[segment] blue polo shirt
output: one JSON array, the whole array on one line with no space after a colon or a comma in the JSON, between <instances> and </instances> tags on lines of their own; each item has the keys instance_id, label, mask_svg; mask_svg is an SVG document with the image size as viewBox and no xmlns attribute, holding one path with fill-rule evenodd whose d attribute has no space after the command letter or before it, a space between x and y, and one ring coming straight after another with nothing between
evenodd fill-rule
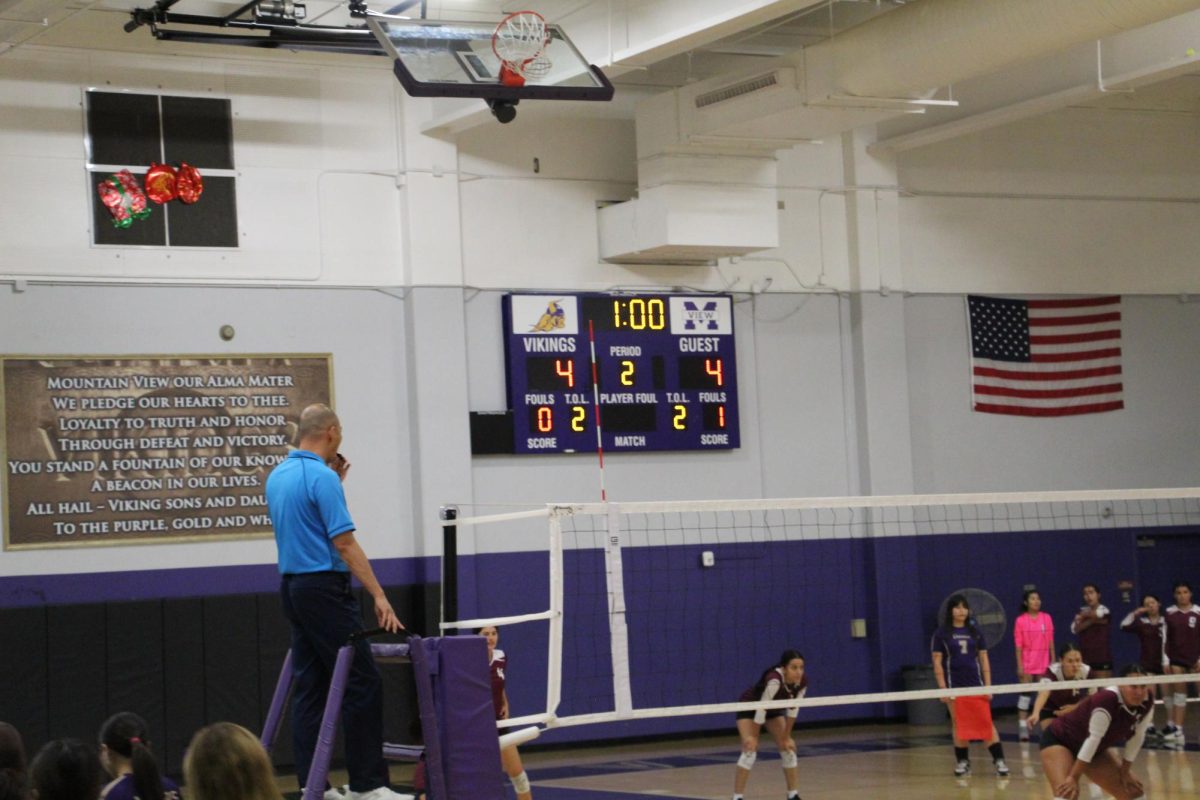
<instances>
[{"instance_id":1,"label":"blue polo shirt","mask_svg":"<svg viewBox=\"0 0 1200 800\"><path fill-rule=\"evenodd\" d=\"M277 545L280 573L296 574L326 571L349 571L332 542L333 537L356 529L347 508L340 478L315 453L303 450L295 450L271 472L266 482L265 493Z\"/></svg>"}]
</instances>

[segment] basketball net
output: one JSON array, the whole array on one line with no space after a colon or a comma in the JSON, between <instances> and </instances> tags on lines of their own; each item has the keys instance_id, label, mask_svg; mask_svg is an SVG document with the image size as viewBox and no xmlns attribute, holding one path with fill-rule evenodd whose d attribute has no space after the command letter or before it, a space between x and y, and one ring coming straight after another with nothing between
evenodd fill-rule
<instances>
[{"instance_id":1,"label":"basketball net","mask_svg":"<svg viewBox=\"0 0 1200 800\"><path fill-rule=\"evenodd\" d=\"M543 54L550 38L544 19L539 13L532 11L521 11L511 14L499 23L492 38L493 51L501 62L500 81L503 86L518 87L525 85L526 77L535 78L543 76L551 69L551 62Z\"/></svg>"}]
</instances>

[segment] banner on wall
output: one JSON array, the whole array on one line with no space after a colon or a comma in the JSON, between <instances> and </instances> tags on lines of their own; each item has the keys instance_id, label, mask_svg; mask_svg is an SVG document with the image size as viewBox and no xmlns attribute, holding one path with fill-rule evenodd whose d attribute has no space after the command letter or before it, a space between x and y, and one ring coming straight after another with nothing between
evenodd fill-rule
<instances>
[{"instance_id":1,"label":"banner on wall","mask_svg":"<svg viewBox=\"0 0 1200 800\"><path fill-rule=\"evenodd\" d=\"M267 355L84 357L0 356L0 451L3 455L4 548L19 549L265 537L272 530L263 493L267 474L296 446L298 418L305 405L333 402L331 356L325 354Z\"/></svg>"}]
</instances>

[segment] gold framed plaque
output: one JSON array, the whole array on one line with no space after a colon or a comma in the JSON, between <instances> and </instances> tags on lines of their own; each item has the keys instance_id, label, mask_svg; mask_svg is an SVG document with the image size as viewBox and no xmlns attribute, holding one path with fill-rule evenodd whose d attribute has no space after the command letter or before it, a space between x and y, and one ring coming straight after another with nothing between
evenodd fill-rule
<instances>
[{"instance_id":1,"label":"gold framed plaque","mask_svg":"<svg viewBox=\"0 0 1200 800\"><path fill-rule=\"evenodd\" d=\"M5 550L253 538L271 534L263 490L267 474L297 445L298 416L311 403L333 403L331 354L259 354L254 355L0 356L0 450L3 454L4 546Z\"/></svg>"}]
</instances>

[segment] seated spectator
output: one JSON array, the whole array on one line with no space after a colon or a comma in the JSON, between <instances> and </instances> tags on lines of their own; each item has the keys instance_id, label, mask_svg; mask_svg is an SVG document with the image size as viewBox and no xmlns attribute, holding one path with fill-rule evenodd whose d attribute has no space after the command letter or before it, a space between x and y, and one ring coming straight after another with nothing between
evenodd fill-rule
<instances>
[{"instance_id":1,"label":"seated spectator","mask_svg":"<svg viewBox=\"0 0 1200 800\"><path fill-rule=\"evenodd\" d=\"M39 800L98 800L102 785L102 769L96 753L84 743L74 739L62 739L49 742L40 749L30 765L29 778L32 795Z\"/></svg>"},{"instance_id":2,"label":"seated spectator","mask_svg":"<svg viewBox=\"0 0 1200 800\"><path fill-rule=\"evenodd\" d=\"M104 722L99 733L101 762L111 780L102 790L101 799L108 800L179 800L178 786L168 778L163 777L150 747L147 725L141 717L131 712L119 712Z\"/></svg>"},{"instance_id":3,"label":"seated spectator","mask_svg":"<svg viewBox=\"0 0 1200 800\"><path fill-rule=\"evenodd\" d=\"M189 800L282 800L269 757L256 736L241 726L227 722L219 722L198 730L190 742L184 762L185 784Z\"/></svg>"},{"instance_id":4,"label":"seated spectator","mask_svg":"<svg viewBox=\"0 0 1200 800\"><path fill-rule=\"evenodd\" d=\"M26 756L22 738L16 728L6 722L0 722L0 800L22 800L25 796Z\"/></svg>"}]
</instances>

